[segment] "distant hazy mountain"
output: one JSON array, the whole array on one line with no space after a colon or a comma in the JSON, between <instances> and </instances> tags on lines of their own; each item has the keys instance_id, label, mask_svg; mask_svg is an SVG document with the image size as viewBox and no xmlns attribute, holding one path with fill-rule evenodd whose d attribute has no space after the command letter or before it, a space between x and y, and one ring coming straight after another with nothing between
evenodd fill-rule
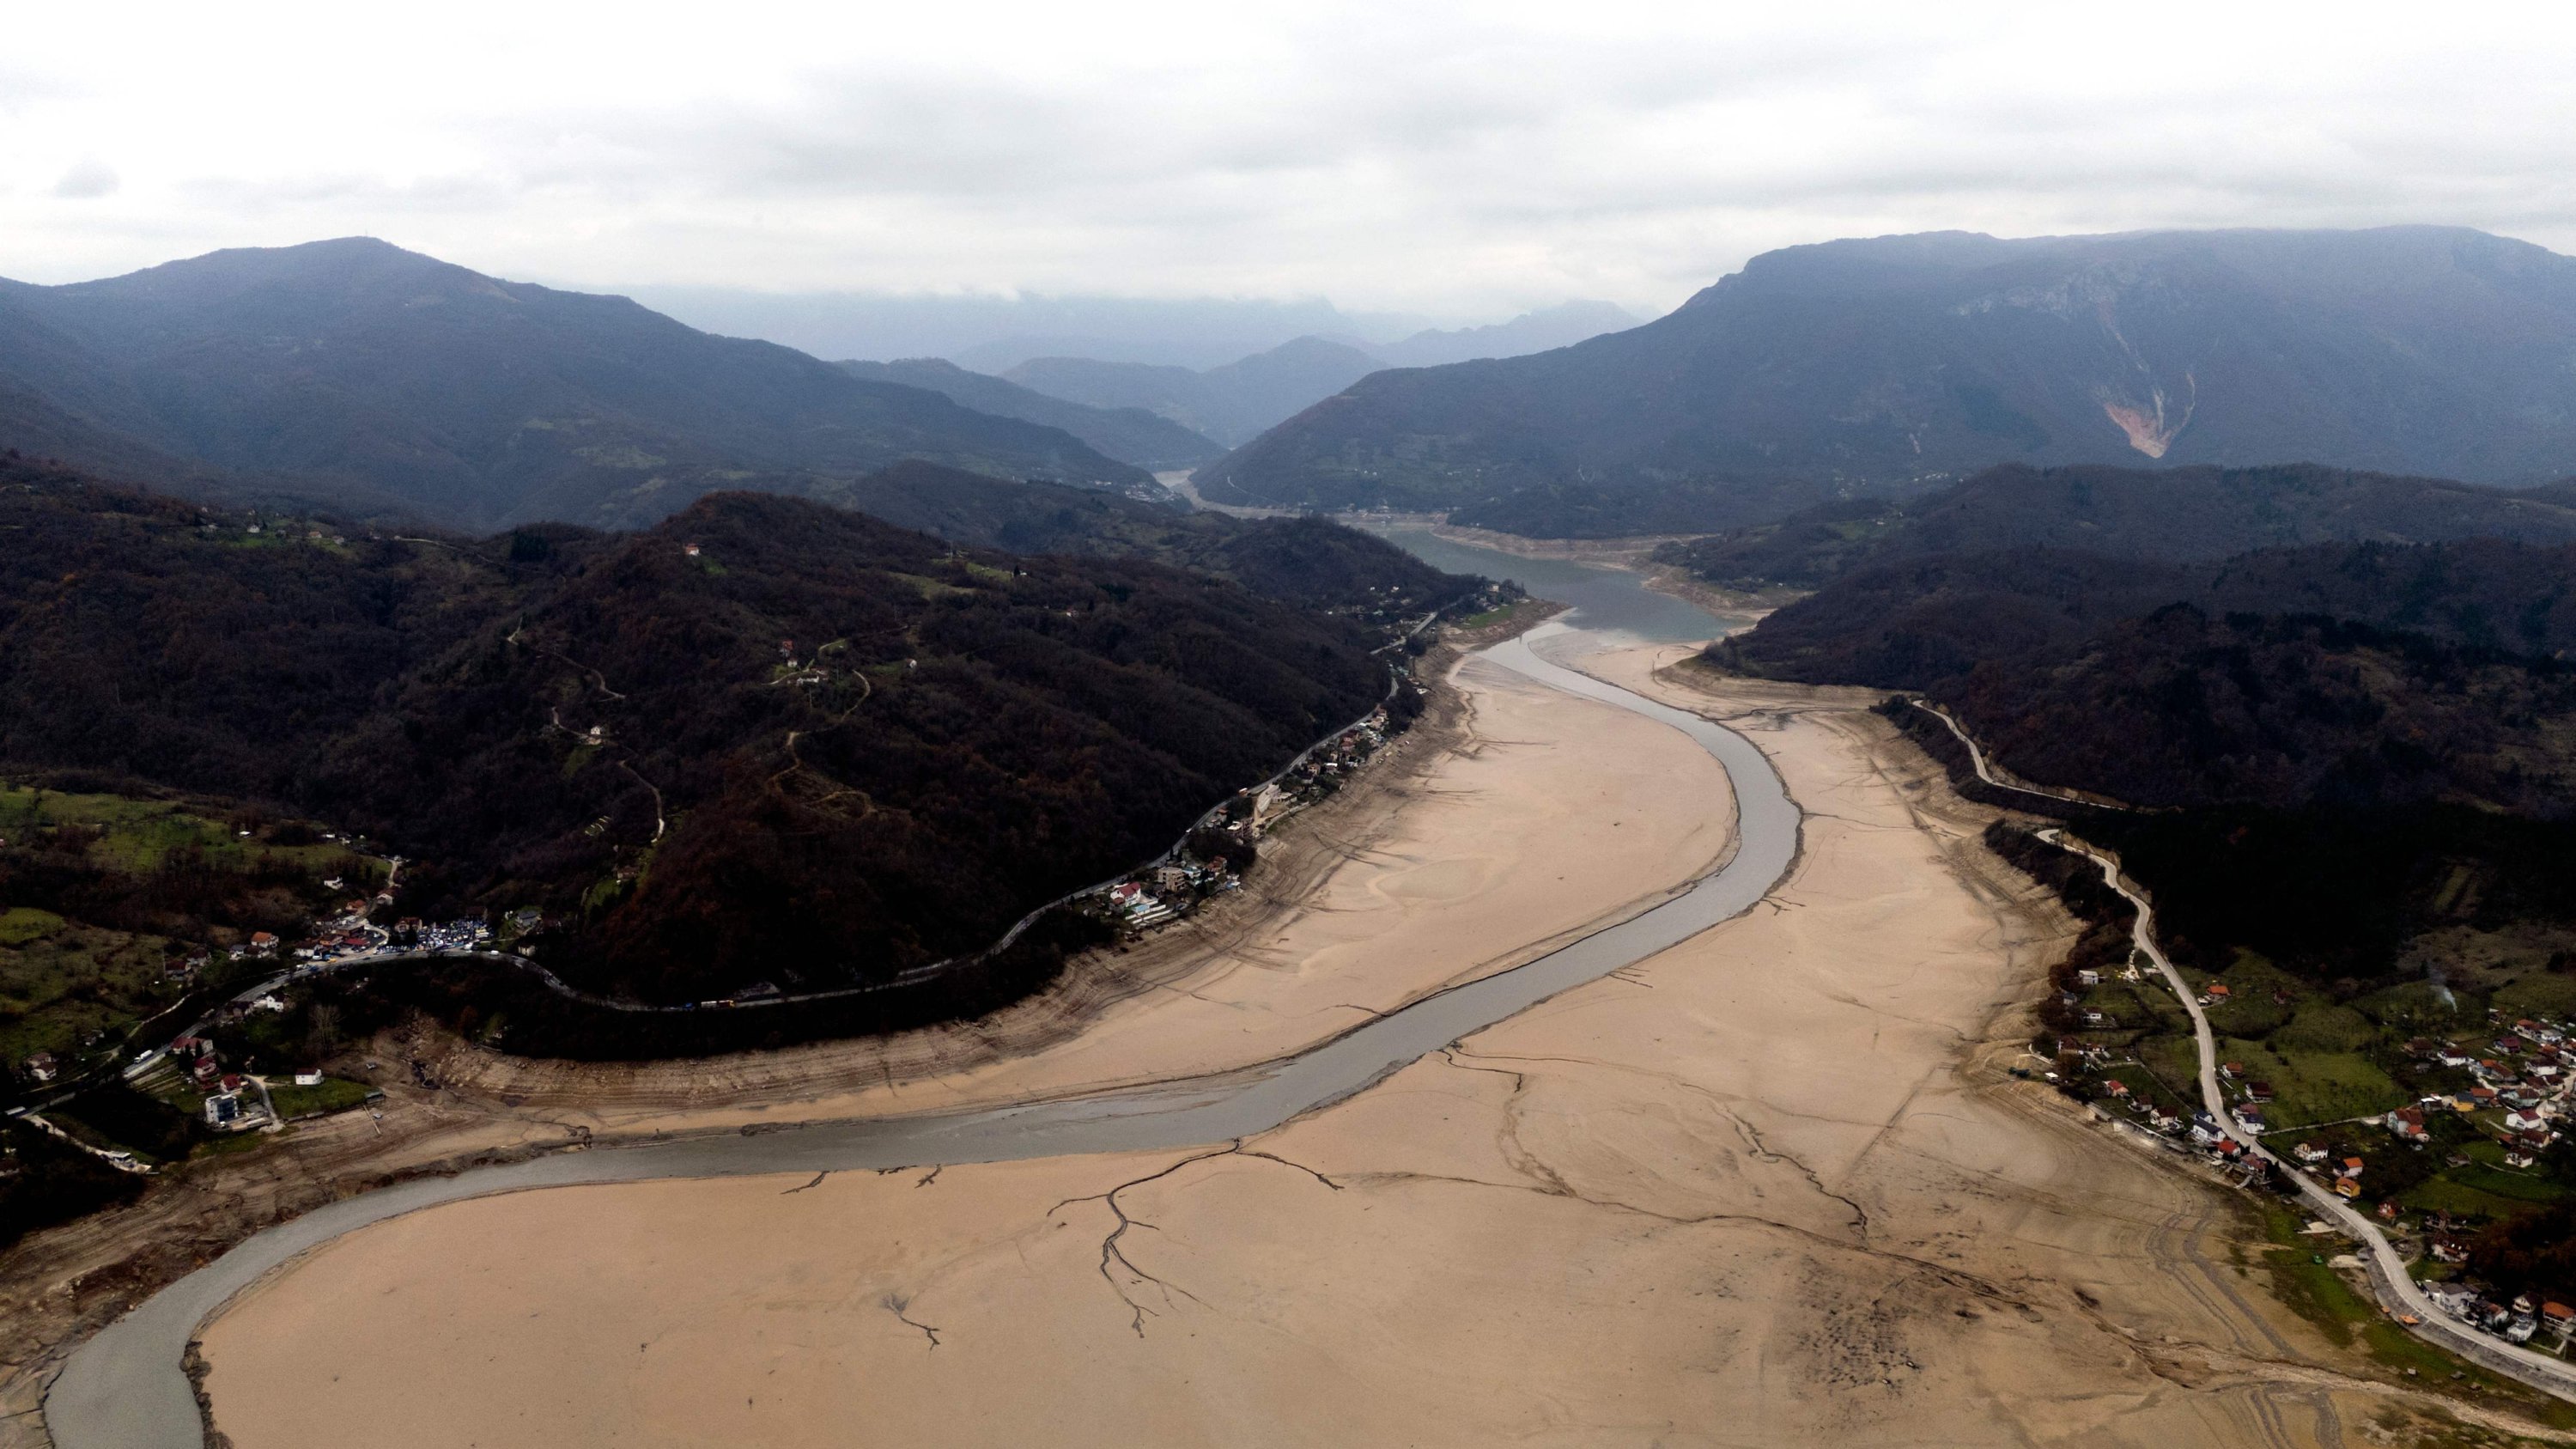
<instances>
[{"instance_id":1,"label":"distant hazy mountain","mask_svg":"<svg viewBox=\"0 0 2576 1449\"><path fill-rule=\"evenodd\" d=\"M1109 457L1152 471L1191 468L1222 456L1226 447L1178 423L1139 407L1098 408L1049 396L998 377L972 372L939 358L915 358L886 362L844 361L836 365L859 378L930 389L976 411L1059 428Z\"/></svg>"},{"instance_id":2,"label":"distant hazy mountain","mask_svg":"<svg viewBox=\"0 0 2576 1449\"><path fill-rule=\"evenodd\" d=\"M1141 408L1172 420L1231 447L1250 441L1268 428L1384 366L1376 357L1350 344L1304 336L1270 350L1206 371L1069 357L1039 357L1008 370L1007 379L1035 391L1097 408Z\"/></svg>"},{"instance_id":3,"label":"distant hazy mountain","mask_svg":"<svg viewBox=\"0 0 2576 1449\"><path fill-rule=\"evenodd\" d=\"M971 411L934 391L863 379L782 346L708 336L626 300L504 282L365 238L276 249L226 251L101 281L48 288L0 282L0 430L0 442L174 485L248 477L362 512L394 507L436 522L479 529L546 517L602 526L646 524L721 486L803 492L809 483L919 456L989 474L1124 485L1146 477L1057 429Z\"/></svg>"},{"instance_id":4,"label":"distant hazy mountain","mask_svg":"<svg viewBox=\"0 0 2576 1449\"><path fill-rule=\"evenodd\" d=\"M1848 491L1917 491L1997 462L2322 463L2493 483L2534 482L2576 471L2576 260L2467 229L2413 227L2351 232L2230 231L2006 240L1957 232L1848 241L1766 253L1660 321L1532 357L1376 374L1200 473L1203 491L1268 502L1478 509L1531 533L1574 515L1598 532L1681 494L1705 529L1750 522Z\"/></svg>"},{"instance_id":5,"label":"distant hazy mountain","mask_svg":"<svg viewBox=\"0 0 2576 1449\"><path fill-rule=\"evenodd\" d=\"M1448 331L1428 330L1395 342L1366 349L1390 367L1435 366L1486 358L1508 358L1568 346L1605 334L1639 326L1639 319L1611 303L1595 301L1570 301L1554 307L1525 314L1503 323Z\"/></svg>"},{"instance_id":6,"label":"distant hazy mountain","mask_svg":"<svg viewBox=\"0 0 2576 1449\"><path fill-rule=\"evenodd\" d=\"M1420 317L1344 311L1328 301L1221 298L1156 299L1088 296L818 293L757 293L725 288L646 286L620 289L646 305L710 332L774 341L821 357L878 360L941 356L973 370L997 374L1037 356L1072 356L1204 369L1307 335L1383 338L1407 335L1425 325Z\"/></svg>"},{"instance_id":7,"label":"distant hazy mountain","mask_svg":"<svg viewBox=\"0 0 2576 1449\"><path fill-rule=\"evenodd\" d=\"M1609 303L1576 301L1520 316L1506 323L1451 331L1425 330L1391 343L1372 345L1350 336L1304 336L1226 365L1202 370L1116 361L1070 348L1058 355L1037 356L1009 368L1006 376L1038 392L1099 407L1146 409L1235 447L1374 371L1390 367L1421 367L1476 358L1516 356L1562 346L1636 324L1636 318Z\"/></svg>"}]
</instances>

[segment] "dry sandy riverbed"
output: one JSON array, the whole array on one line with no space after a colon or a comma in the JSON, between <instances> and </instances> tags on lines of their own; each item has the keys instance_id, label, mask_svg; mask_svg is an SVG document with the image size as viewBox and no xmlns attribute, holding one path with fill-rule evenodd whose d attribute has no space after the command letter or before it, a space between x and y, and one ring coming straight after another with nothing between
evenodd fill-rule
<instances>
[{"instance_id":1,"label":"dry sandy riverbed","mask_svg":"<svg viewBox=\"0 0 2576 1449\"><path fill-rule=\"evenodd\" d=\"M1991 1067L2064 923L1973 844L1980 824L1850 697L1741 691L1693 700L1752 734L1810 813L1802 860L1765 908L1467 1040L1336 1106L1230 1148L871 1174L563 1189L461 1203L380 1224L328 1246L244 1297L206 1332L215 1420L242 1449L348 1440L390 1445L1309 1444L2357 1444L2390 1392L2331 1372L2334 1355L2229 1267L2222 1202L2204 1186L2114 1144ZM1215 1014L1307 1022L1310 983L1293 961L1213 960ZM1522 769L1605 745L1602 714L1532 703ZM1129 1050L1168 1050L1151 1068L1078 1055L1030 1081L1077 1082L1225 1057L1240 1031L1170 1050L1139 1029ZM1437 963L1390 955L1398 995L1490 957L1430 931L1402 938ZM1629 687L1680 700L1691 687L1642 650L1591 663ZM1513 862L1572 838L1542 816L1484 834ZM1489 721L1513 706L1495 679L1469 677ZM1376 980L1356 932L1343 976Z\"/></svg>"}]
</instances>

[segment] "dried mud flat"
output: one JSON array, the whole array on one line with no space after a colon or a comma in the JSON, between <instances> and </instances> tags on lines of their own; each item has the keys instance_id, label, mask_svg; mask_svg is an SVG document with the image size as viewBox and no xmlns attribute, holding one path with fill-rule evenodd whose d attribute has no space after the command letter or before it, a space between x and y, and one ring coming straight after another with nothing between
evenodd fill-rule
<instances>
[{"instance_id":1,"label":"dried mud flat","mask_svg":"<svg viewBox=\"0 0 2576 1449\"><path fill-rule=\"evenodd\" d=\"M2066 923L1975 844L1981 825L1854 696L1706 684L1635 650L1586 663L1622 685L1724 716L1766 748L1809 815L1801 862L1762 908L1605 980L1574 990L1268 1135L1199 1150L861 1174L567 1188L458 1203L380 1224L323 1247L238 1300L204 1335L215 1421L243 1449L365 1438L386 1445L981 1444L2360 1444L2408 1394L2339 1372L2337 1355L2229 1265L2232 1215L2220 1194L2114 1142L1995 1067ZM946 1098L1188 1065L1311 1029L1309 979L1292 965L1226 957L1175 983L1174 1036L1149 1068L1071 1051L1046 1069L977 1068ZM1552 716L1565 735L1519 764L1621 748L1573 708ZM1579 838L1585 806L1491 836L1530 852ZM1387 988L1396 995L1487 958L1456 948ZM1482 720L1504 718L1509 692L1472 675ZM1349 935L1355 959L1383 935Z\"/></svg>"}]
</instances>

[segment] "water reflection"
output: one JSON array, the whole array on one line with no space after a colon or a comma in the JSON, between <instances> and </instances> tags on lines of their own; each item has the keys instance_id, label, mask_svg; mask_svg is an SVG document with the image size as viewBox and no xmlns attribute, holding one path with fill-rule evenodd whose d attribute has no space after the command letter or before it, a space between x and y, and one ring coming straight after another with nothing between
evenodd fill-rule
<instances>
[{"instance_id":1,"label":"water reflection","mask_svg":"<svg viewBox=\"0 0 2576 1449\"><path fill-rule=\"evenodd\" d=\"M1569 605L1565 623L1582 630L1648 642L1697 642L1716 638L1748 626L1750 619L1711 613L1686 600L1649 589L1639 573L1623 568L1557 559L1532 558L1438 537L1422 526L1394 526L1369 530L1440 569L1516 581L1535 596Z\"/></svg>"}]
</instances>

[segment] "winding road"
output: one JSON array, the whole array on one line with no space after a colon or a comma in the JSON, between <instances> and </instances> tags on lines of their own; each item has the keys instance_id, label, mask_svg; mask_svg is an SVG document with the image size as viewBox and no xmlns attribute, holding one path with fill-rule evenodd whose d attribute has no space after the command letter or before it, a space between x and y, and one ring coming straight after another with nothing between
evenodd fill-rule
<instances>
[{"instance_id":1,"label":"winding road","mask_svg":"<svg viewBox=\"0 0 2576 1449\"><path fill-rule=\"evenodd\" d=\"M1531 650L1533 640L1582 635L1560 620L1480 655L1555 689L1629 710L1685 733L1721 763L1735 795L1740 844L1732 858L1677 897L1518 967L1439 992L1296 1055L1227 1073L1091 1095L955 1113L819 1123L753 1136L730 1134L597 1149L399 1184L334 1203L254 1236L144 1302L76 1350L46 1396L45 1422L58 1449L203 1449L199 1409L181 1360L201 1325L259 1277L313 1247L370 1224L441 1203L527 1189L670 1178L820 1172L1190 1147L1239 1141L1362 1090L1397 1070L1549 998L1645 959L1751 908L1785 877L1799 851L1802 815L1762 751L1730 729L1549 662Z\"/></svg>"},{"instance_id":2,"label":"winding road","mask_svg":"<svg viewBox=\"0 0 2576 1449\"><path fill-rule=\"evenodd\" d=\"M2134 907L2133 946L2156 967L2189 1015L2194 1027L2198 1079L2205 1110L2254 1156L2276 1168L2311 1208L2364 1246L2362 1261L2378 1302L2387 1312L2414 1317L2411 1332L2472 1362L2558 1397L2576 1400L2576 1365L2463 1327L2439 1309L2412 1278L2403 1257L2371 1218L2262 1145L2259 1135L2246 1132L2226 1102L2220 1084L2214 1032L2194 992L2155 940L2151 903L2122 876L2116 859L2054 827L2037 831L2039 838L2088 860L2101 870L2105 883ZM1957 719L1938 707L1917 699L1914 705L1942 720L1968 751L1975 774L1987 785L2066 803L2104 805L2101 799L2034 788L1997 777L1984 750Z\"/></svg>"},{"instance_id":3,"label":"winding road","mask_svg":"<svg viewBox=\"0 0 2576 1449\"><path fill-rule=\"evenodd\" d=\"M2190 986L2154 940L2152 907L2121 875L2116 860L2055 828L2039 831L2041 838L2088 859L2102 871L2105 882L2134 906L2133 944L2162 974L2193 1021L2198 1057L2198 1077L2205 1110L2254 1156L2270 1164L2293 1184L2309 1207L2364 1246L2362 1261L2381 1307L2417 1318L2410 1331L2472 1362L2559 1397L2576 1400L2576 1365L2469 1329L2440 1310L2409 1274L2405 1260L2370 1217L2261 1144L2259 1136L2245 1132L2226 1102L2220 1085L2214 1033Z\"/></svg>"}]
</instances>

